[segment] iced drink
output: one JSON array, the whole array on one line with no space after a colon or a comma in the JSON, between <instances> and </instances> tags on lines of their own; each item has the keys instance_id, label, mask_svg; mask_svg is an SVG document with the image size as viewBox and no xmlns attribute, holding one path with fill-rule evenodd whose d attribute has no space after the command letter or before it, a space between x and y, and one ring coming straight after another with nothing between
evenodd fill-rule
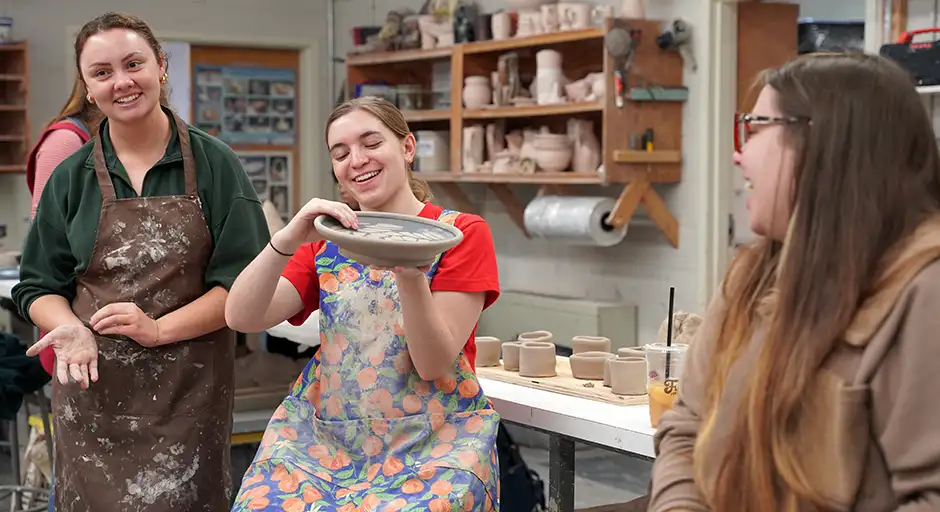
<instances>
[{"instance_id":1,"label":"iced drink","mask_svg":"<svg viewBox=\"0 0 940 512\"><path fill-rule=\"evenodd\" d=\"M688 346L687 344L673 344L669 347L664 343L646 344L645 349L647 364L647 390L649 397L650 420L653 427L658 427L661 415L672 408L678 395L679 382Z\"/></svg>"}]
</instances>

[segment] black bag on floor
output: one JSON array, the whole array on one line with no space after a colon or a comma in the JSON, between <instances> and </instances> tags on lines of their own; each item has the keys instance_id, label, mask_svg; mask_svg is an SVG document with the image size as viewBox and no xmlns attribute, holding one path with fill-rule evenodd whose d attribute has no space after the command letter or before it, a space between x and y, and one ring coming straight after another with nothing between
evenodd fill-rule
<instances>
[{"instance_id":1,"label":"black bag on floor","mask_svg":"<svg viewBox=\"0 0 940 512\"><path fill-rule=\"evenodd\" d=\"M536 512L545 510L546 503L544 483L536 472L529 468L523 459L518 447L513 441L504 425L500 422L496 441L500 474L500 510L507 512Z\"/></svg>"}]
</instances>

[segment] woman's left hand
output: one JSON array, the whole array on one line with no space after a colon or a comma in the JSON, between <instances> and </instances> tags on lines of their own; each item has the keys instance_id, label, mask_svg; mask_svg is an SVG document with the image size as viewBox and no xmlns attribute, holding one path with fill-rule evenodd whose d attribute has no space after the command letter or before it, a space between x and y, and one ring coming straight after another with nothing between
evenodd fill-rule
<instances>
[{"instance_id":1,"label":"woman's left hand","mask_svg":"<svg viewBox=\"0 0 940 512\"><path fill-rule=\"evenodd\" d=\"M100 335L120 335L128 337L145 347L154 347L160 345L160 337L159 328L156 321L147 315L135 303L112 303L98 310L90 319L90 327Z\"/></svg>"}]
</instances>

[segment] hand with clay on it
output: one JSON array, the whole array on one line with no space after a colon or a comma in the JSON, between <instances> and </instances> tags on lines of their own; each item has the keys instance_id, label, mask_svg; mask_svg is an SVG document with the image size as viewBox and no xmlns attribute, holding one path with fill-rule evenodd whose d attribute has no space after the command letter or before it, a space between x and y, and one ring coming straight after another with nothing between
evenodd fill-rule
<instances>
[{"instance_id":1,"label":"hand with clay on it","mask_svg":"<svg viewBox=\"0 0 940 512\"><path fill-rule=\"evenodd\" d=\"M109 336L118 335L128 337L145 347L152 348L160 345L160 332L156 321L147 315L135 303L113 303L102 308L92 315L89 321L90 327L101 336Z\"/></svg>"},{"instance_id":2,"label":"hand with clay on it","mask_svg":"<svg viewBox=\"0 0 940 512\"><path fill-rule=\"evenodd\" d=\"M93 333L84 325L70 324L57 327L48 333L40 340L28 348L26 354L30 356L35 356L48 347L52 347L56 357L56 372L59 382L64 385L69 383L69 375L85 389L98 380L97 358L98 354L97 344Z\"/></svg>"}]
</instances>

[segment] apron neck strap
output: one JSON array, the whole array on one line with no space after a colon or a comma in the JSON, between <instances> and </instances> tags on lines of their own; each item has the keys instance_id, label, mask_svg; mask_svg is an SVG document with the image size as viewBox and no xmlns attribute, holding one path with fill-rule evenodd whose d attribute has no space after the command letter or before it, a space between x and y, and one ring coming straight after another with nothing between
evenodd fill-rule
<instances>
[{"instance_id":1,"label":"apron neck strap","mask_svg":"<svg viewBox=\"0 0 940 512\"><path fill-rule=\"evenodd\" d=\"M94 150L93 154L94 162L94 167L103 202L107 203L115 201L115 193L113 183L110 177L102 146L102 127L105 123L101 122L96 129L96 136L94 139Z\"/></svg>"},{"instance_id":2,"label":"apron neck strap","mask_svg":"<svg viewBox=\"0 0 940 512\"><path fill-rule=\"evenodd\" d=\"M187 124L171 109L171 117L176 126L181 149L182 158L185 180L185 186L186 194L198 198L197 175L195 161L192 149L191 138Z\"/></svg>"},{"instance_id":3,"label":"apron neck strap","mask_svg":"<svg viewBox=\"0 0 940 512\"><path fill-rule=\"evenodd\" d=\"M185 194L194 197L198 196L198 192L195 161L192 150L191 139L187 124L174 112L170 111L171 119L175 124L180 144L185 180ZM116 197L114 188L103 152L101 126L105 123L100 123L96 131L97 136L94 140L94 166L103 201L107 202L114 201Z\"/></svg>"}]
</instances>

